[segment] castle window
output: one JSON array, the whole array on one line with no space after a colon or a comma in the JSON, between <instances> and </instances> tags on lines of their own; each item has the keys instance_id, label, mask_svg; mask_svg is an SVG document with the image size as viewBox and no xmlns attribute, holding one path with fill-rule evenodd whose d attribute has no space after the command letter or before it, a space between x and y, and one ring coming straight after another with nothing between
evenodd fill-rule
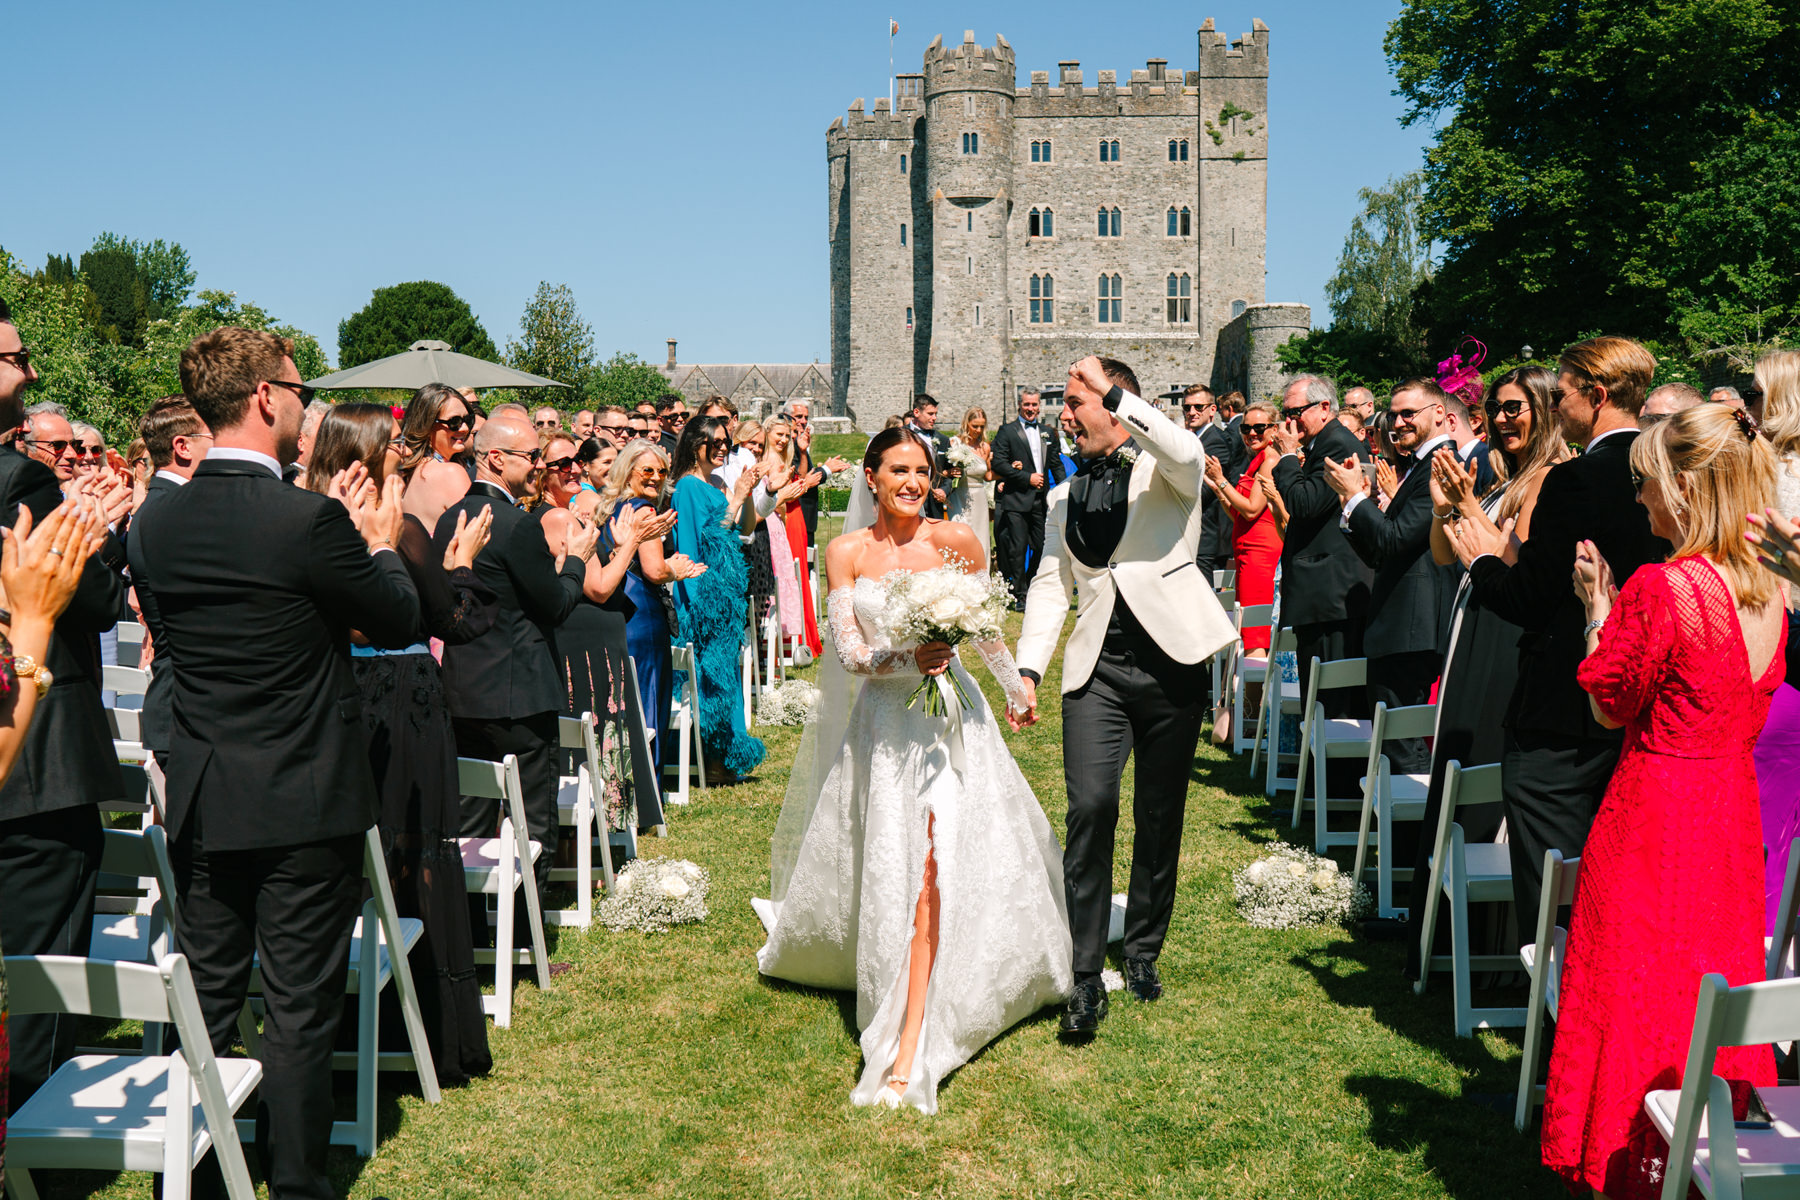
<instances>
[{"instance_id":1,"label":"castle window","mask_svg":"<svg viewBox=\"0 0 1800 1200\"><path fill-rule=\"evenodd\" d=\"M1185 273L1170 273L1166 281L1166 320L1171 324L1191 322L1191 285L1190 276Z\"/></svg>"},{"instance_id":2,"label":"castle window","mask_svg":"<svg viewBox=\"0 0 1800 1200\"><path fill-rule=\"evenodd\" d=\"M1233 300L1231 304L1231 315L1233 319L1237 318L1243 314L1246 308L1246 303L1242 300Z\"/></svg>"},{"instance_id":3,"label":"castle window","mask_svg":"<svg viewBox=\"0 0 1800 1200\"><path fill-rule=\"evenodd\" d=\"M1102 139L1099 144L1099 162L1118 162L1120 158L1120 145L1118 139Z\"/></svg>"},{"instance_id":4,"label":"castle window","mask_svg":"<svg viewBox=\"0 0 1800 1200\"><path fill-rule=\"evenodd\" d=\"M1191 210L1185 206L1179 209L1172 205L1167 211L1167 237L1186 237L1191 235Z\"/></svg>"},{"instance_id":5,"label":"castle window","mask_svg":"<svg viewBox=\"0 0 1800 1200\"><path fill-rule=\"evenodd\" d=\"M900 223L900 245L904 248L907 244L907 227L905 223Z\"/></svg>"},{"instance_id":6,"label":"castle window","mask_svg":"<svg viewBox=\"0 0 1800 1200\"><path fill-rule=\"evenodd\" d=\"M981 314L980 305L976 304L974 307L974 325L980 326L981 322Z\"/></svg>"},{"instance_id":7,"label":"castle window","mask_svg":"<svg viewBox=\"0 0 1800 1200\"><path fill-rule=\"evenodd\" d=\"M1189 154L1188 141L1184 139L1177 140L1171 139L1168 143L1168 154L1170 162L1188 162Z\"/></svg>"},{"instance_id":8,"label":"castle window","mask_svg":"<svg viewBox=\"0 0 1800 1200\"><path fill-rule=\"evenodd\" d=\"M975 132L963 132L962 137L962 154L967 155L977 155L979 151L979 134Z\"/></svg>"},{"instance_id":9,"label":"castle window","mask_svg":"<svg viewBox=\"0 0 1800 1200\"><path fill-rule=\"evenodd\" d=\"M1116 273L1110 275L1103 273L1099 277L1098 287L1097 318L1099 323L1122 324L1122 280L1120 275Z\"/></svg>"},{"instance_id":10,"label":"castle window","mask_svg":"<svg viewBox=\"0 0 1800 1200\"><path fill-rule=\"evenodd\" d=\"M1036 163L1048 163L1052 161L1052 144L1050 140L1033 140L1031 144L1031 156L1030 161Z\"/></svg>"},{"instance_id":11,"label":"castle window","mask_svg":"<svg viewBox=\"0 0 1800 1200\"><path fill-rule=\"evenodd\" d=\"M1054 237L1053 216L1053 210L1047 207L1040 209L1035 207L1028 212L1028 237Z\"/></svg>"},{"instance_id":12,"label":"castle window","mask_svg":"<svg viewBox=\"0 0 1800 1200\"><path fill-rule=\"evenodd\" d=\"M1121 236L1121 211L1116 207L1109 208L1102 206L1097 213L1097 236L1104 238L1116 238Z\"/></svg>"},{"instance_id":13,"label":"castle window","mask_svg":"<svg viewBox=\"0 0 1800 1200\"><path fill-rule=\"evenodd\" d=\"M900 171L903 175L907 173L907 157L903 152L899 157Z\"/></svg>"},{"instance_id":14,"label":"castle window","mask_svg":"<svg viewBox=\"0 0 1800 1200\"><path fill-rule=\"evenodd\" d=\"M966 214L966 230L972 233L972 211L967 213Z\"/></svg>"},{"instance_id":15,"label":"castle window","mask_svg":"<svg viewBox=\"0 0 1800 1200\"><path fill-rule=\"evenodd\" d=\"M905 310L905 329L910 332L914 326L913 308L909 305Z\"/></svg>"},{"instance_id":16,"label":"castle window","mask_svg":"<svg viewBox=\"0 0 1800 1200\"><path fill-rule=\"evenodd\" d=\"M973 275L973 259L971 255L967 259L967 274Z\"/></svg>"},{"instance_id":17,"label":"castle window","mask_svg":"<svg viewBox=\"0 0 1800 1200\"><path fill-rule=\"evenodd\" d=\"M1052 323L1054 319L1054 285L1052 276L1032 274L1029 281L1029 321L1034 324L1045 324Z\"/></svg>"}]
</instances>

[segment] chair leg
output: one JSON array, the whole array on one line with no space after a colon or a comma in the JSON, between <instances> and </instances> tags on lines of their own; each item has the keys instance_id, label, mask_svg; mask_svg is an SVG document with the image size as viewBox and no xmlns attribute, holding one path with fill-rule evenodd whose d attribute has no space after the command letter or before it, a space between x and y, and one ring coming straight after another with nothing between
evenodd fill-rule
<instances>
[{"instance_id":1,"label":"chair leg","mask_svg":"<svg viewBox=\"0 0 1800 1200\"><path fill-rule=\"evenodd\" d=\"M496 999L495 1023L497 1027L510 1027L512 1003L513 937L515 893L519 882L511 871L502 871L497 902L497 915L495 961L495 977ZM510 844L503 847L502 854L511 857L512 851Z\"/></svg>"},{"instance_id":2,"label":"chair leg","mask_svg":"<svg viewBox=\"0 0 1800 1200\"><path fill-rule=\"evenodd\" d=\"M1459 877L1452 881L1451 911L1452 931L1453 983L1456 1033L1459 1037L1472 1037L1474 1026L1467 897Z\"/></svg>"},{"instance_id":3,"label":"chair leg","mask_svg":"<svg viewBox=\"0 0 1800 1200\"><path fill-rule=\"evenodd\" d=\"M184 1099L184 1103L170 1103L165 1106L165 1117L162 1174L164 1200L188 1200L192 1193L193 1111L200 1098L180 1057L170 1060L167 1081L171 1098L179 1093Z\"/></svg>"},{"instance_id":4,"label":"chair leg","mask_svg":"<svg viewBox=\"0 0 1800 1200\"><path fill-rule=\"evenodd\" d=\"M360 948L358 1010L358 1049L356 1075L356 1114L351 1145L361 1157L372 1157L375 1151L376 1133L376 1082L379 1057L378 999L379 925L373 900L363 905Z\"/></svg>"},{"instance_id":5,"label":"chair leg","mask_svg":"<svg viewBox=\"0 0 1800 1200\"><path fill-rule=\"evenodd\" d=\"M546 945L544 921L539 899L531 875L532 868L528 864L524 869L522 888L525 897L531 941L531 948L537 984L540 991L548 989L550 980L548 968L549 962Z\"/></svg>"},{"instance_id":6,"label":"chair leg","mask_svg":"<svg viewBox=\"0 0 1800 1200\"><path fill-rule=\"evenodd\" d=\"M594 881L593 842L596 821L592 803L585 795L577 799L575 824L578 892L576 925L583 929L591 927ZM599 822L604 828L604 818Z\"/></svg>"},{"instance_id":7,"label":"chair leg","mask_svg":"<svg viewBox=\"0 0 1800 1200\"><path fill-rule=\"evenodd\" d=\"M1391 796L1384 791L1378 799L1377 827L1378 879L1378 895L1379 915L1386 917L1394 915L1396 911L1393 898L1392 805Z\"/></svg>"},{"instance_id":8,"label":"chair leg","mask_svg":"<svg viewBox=\"0 0 1800 1200\"><path fill-rule=\"evenodd\" d=\"M1427 988L1432 968L1432 948L1439 905L1441 900L1441 864L1434 863L1428 882L1428 890L1419 932L1421 951L1419 977L1413 984L1414 995L1423 995Z\"/></svg>"},{"instance_id":9,"label":"chair leg","mask_svg":"<svg viewBox=\"0 0 1800 1200\"><path fill-rule=\"evenodd\" d=\"M397 928L388 935L389 949L393 978L401 1004L403 1019L423 1099L429 1104L438 1104L442 1099L435 1068L435 1063L423 1021L419 998L407 953Z\"/></svg>"},{"instance_id":10,"label":"chair leg","mask_svg":"<svg viewBox=\"0 0 1800 1200\"><path fill-rule=\"evenodd\" d=\"M1376 781L1372 776L1365 781L1351 876L1353 882L1361 884L1365 870L1371 820L1374 806L1374 796L1376 789ZM1385 861L1384 856L1378 863L1378 872L1381 863Z\"/></svg>"},{"instance_id":11,"label":"chair leg","mask_svg":"<svg viewBox=\"0 0 1800 1200\"><path fill-rule=\"evenodd\" d=\"M1327 783L1328 761L1323 752L1323 740L1315 743L1315 757L1312 782L1314 790L1314 812L1315 854L1325 855L1327 843L1327 800L1329 789Z\"/></svg>"},{"instance_id":12,"label":"chair leg","mask_svg":"<svg viewBox=\"0 0 1800 1200\"><path fill-rule=\"evenodd\" d=\"M1515 1128L1523 1133L1529 1120L1537 1076L1538 1061L1545 1014L1544 995L1548 966L1546 962L1538 961L1533 972L1515 1108Z\"/></svg>"}]
</instances>

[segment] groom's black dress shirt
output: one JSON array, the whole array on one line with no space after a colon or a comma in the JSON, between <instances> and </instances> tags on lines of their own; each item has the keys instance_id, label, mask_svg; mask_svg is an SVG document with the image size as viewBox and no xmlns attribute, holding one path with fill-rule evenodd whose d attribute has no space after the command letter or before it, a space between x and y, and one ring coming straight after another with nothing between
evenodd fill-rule
<instances>
[{"instance_id":1,"label":"groom's black dress shirt","mask_svg":"<svg viewBox=\"0 0 1800 1200\"><path fill-rule=\"evenodd\" d=\"M1070 483L1070 512L1067 523L1067 538L1071 553L1090 568L1102 569L1108 566L1126 527L1130 481L1137 447L1129 438L1122 446L1103 458L1082 461ZM1116 595L1106 637L1115 644L1122 638L1133 644L1150 640L1122 597Z\"/></svg>"}]
</instances>

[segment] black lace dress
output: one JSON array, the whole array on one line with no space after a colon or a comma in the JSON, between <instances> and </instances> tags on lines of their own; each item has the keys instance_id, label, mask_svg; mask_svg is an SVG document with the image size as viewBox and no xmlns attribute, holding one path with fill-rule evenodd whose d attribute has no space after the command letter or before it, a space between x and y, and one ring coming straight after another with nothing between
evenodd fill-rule
<instances>
[{"instance_id":1,"label":"black lace dress","mask_svg":"<svg viewBox=\"0 0 1800 1200\"><path fill-rule=\"evenodd\" d=\"M370 746L370 760L381 801L379 824L399 914L423 920L425 933L409 959L440 1084L457 1085L492 1069L458 842L460 807L455 742L438 663L428 647L428 637L459 645L486 633L496 619L498 598L469 568L446 572L425 526L409 514L402 529L399 550L420 596L423 620L416 645L398 653L353 647L355 674L363 700L363 719ZM384 1040L404 1039L397 1012L384 1003Z\"/></svg>"}]
</instances>

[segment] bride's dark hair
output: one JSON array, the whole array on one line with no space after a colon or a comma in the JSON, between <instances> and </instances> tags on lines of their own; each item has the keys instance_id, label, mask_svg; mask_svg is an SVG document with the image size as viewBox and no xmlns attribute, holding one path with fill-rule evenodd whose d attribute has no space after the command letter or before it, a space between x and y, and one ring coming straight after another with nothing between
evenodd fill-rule
<instances>
[{"instance_id":1,"label":"bride's dark hair","mask_svg":"<svg viewBox=\"0 0 1800 1200\"><path fill-rule=\"evenodd\" d=\"M862 464L865 473L878 470L882 459L888 451L900 444L910 441L925 450L928 463L932 461L931 451L920 435L909 426L901 426L885 429L875 435L868 444Z\"/></svg>"}]
</instances>

